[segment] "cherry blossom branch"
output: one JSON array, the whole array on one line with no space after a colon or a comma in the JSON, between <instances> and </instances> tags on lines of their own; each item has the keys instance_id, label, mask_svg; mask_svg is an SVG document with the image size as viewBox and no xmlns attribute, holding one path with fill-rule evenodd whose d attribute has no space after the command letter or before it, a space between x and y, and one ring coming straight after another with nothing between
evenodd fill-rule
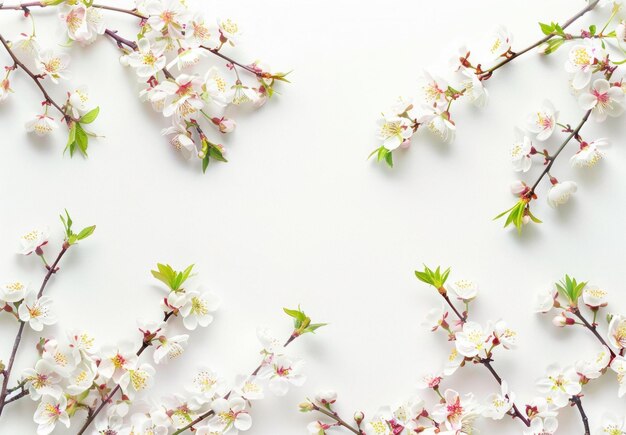
<instances>
[{"instance_id":1,"label":"cherry blossom branch","mask_svg":"<svg viewBox=\"0 0 626 435\"><path fill-rule=\"evenodd\" d=\"M489 358L482 358L478 361L485 366L497 381L499 385L502 385L502 379L499 375L494 368L491 363L493 360ZM525 417L519 410L515 404L516 403L512 403L512 406L514 417L518 417L527 427L530 427L530 420Z\"/></svg>"},{"instance_id":2,"label":"cherry blossom branch","mask_svg":"<svg viewBox=\"0 0 626 435\"><path fill-rule=\"evenodd\" d=\"M494 361L489 357L485 358L477 358L478 362L485 366L495 379L499 385L502 385L502 379L490 362ZM513 411L512 416L520 419L525 425L525 426L530 427L530 420L524 416L522 412L518 408L515 403L511 402ZM466 317L460 314L451 301L447 295L447 293L443 293L439 292L453 310L456 315L459 319L461 323L466 323Z\"/></svg>"},{"instance_id":3,"label":"cherry blossom branch","mask_svg":"<svg viewBox=\"0 0 626 435\"><path fill-rule=\"evenodd\" d=\"M578 137L579 132L587 121L592 111L590 108L584 115L582 119L578 125L575 129L570 131L567 137L554 154L550 156L546 156L548 163L531 188L526 195L529 199L533 196L536 188L545 175L548 174L554 163L556 159L566 146L574 137Z\"/></svg>"},{"instance_id":4,"label":"cherry blossom branch","mask_svg":"<svg viewBox=\"0 0 626 435\"><path fill-rule=\"evenodd\" d=\"M336 412L332 412L318 406L313 403L311 403L313 410L321 413L336 421L339 426L341 426L358 435L360 435L363 433L359 429L355 428L343 420Z\"/></svg>"},{"instance_id":5,"label":"cherry blossom branch","mask_svg":"<svg viewBox=\"0 0 626 435\"><path fill-rule=\"evenodd\" d=\"M123 37L119 35L117 30L106 29L104 33L111 38L117 42L118 47L123 48L124 45L135 51L138 49L137 43L133 41ZM166 77L170 79L174 79L174 77L167 68L168 67L163 67L162 70Z\"/></svg>"},{"instance_id":6,"label":"cherry blossom branch","mask_svg":"<svg viewBox=\"0 0 626 435\"><path fill-rule=\"evenodd\" d=\"M537 47L551 39L555 36L557 36L555 32L547 35L543 38L522 50L513 54L494 66L485 71L481 72L481 78L489 78L493 72L507 64L518 57ZM585 14L595 8L599 2L599 0L595 0L591 2L584 8L564 23L560 28L565 29L568 27Z\"/></svg>"},{"instance_id":7,"label":"cherry blossom branch","mask_svg":"<svg viewBox=\"0 0 626 435\"><path fill-rule=\"evenodd\" d=\"M103 409L112 399L115 395L121 388L121 387L118 383L109 394L103 399L102 399L100 404L94 411L89 414L87 419L83 425L77 433L77 435L83 434L88 427L89 427L96 417ZM151 346L151 341L144 340L140 348L136 353L138 357L149 347ZM166 323L169 319L174 313L174 311L169 311L164 316L163 322Z\"/></svg>"},{"instance_id":8,"label":"cherry blossom branch","mask_svg":"<svg viewBox=\"0 0 626 435\"><path fill-rule=\"evenodd\" d=\"M40 81L41 80L41 76L35 74L27 67L19 59L12 50L9 45L6 39L0 33L0 41L12 59L16 67L20 67L35 83L40 90L44 97L47 104L50 104L56 108L61 114L66 121L69 120L77 121L69 115L66 112L48 93Z\"/></svg>"},{"instance_id":9,"label":"cherry blossom branch","mask_svg":"<svg viewBox=\"0 0 626 435\"><path fill-rule=\"evenodd\" d=\"M8 385L10 376L19 347L26 323L20 319L20 325L15 338L12 350L7 367L4 371L4 377L1 391L0 392L0 415L1 415L5 405L8 403L6 399L8 392ZM70 247L70 245L65 241L61 250L51 266L47 267L48 271L45 276L37 295L37 299L41 298L49 281L50 277L58 271L58 265L61 259ZM11 401L18 400L12 397Z\"/></svg>"},{"instance_id":10,"label":"cherry blossom branch","mask_svg":"<svg viewBox=\"0 0 626 435\"><path fill-rule=\"evenodd\" d=\"M263 77L263 73L252 68L248 66L244 65L225 55L220 52L219 49L213 49L209 47L202 45L201 48L206 50L219 57L225 60L231 64L236 65L245 70L253 74L258 77Z\"/></svg>"},{"instance_id":11,"label":"cherry blossom branch","mask_svg":"<svg viewBox=\"0 0 626 435\"><path fill-rule=\"evenodd\" d=\"M588 418L586 414L582 405L581 398L577 395L573 396L572 395L571 401L575 404L578 409L579 413L580 413L584 428L584 435L590 435L590 428Z\"/></svg>"},{"instance_id":12,"label":"cherry blossom branch","mask_svg":"<svg viewBox=\"0 0 626 435\"><path fill-rule=\"evenodd\" d=\"M214 415L215 411L211 409L198 417L185 426L172 433L172 435L178 435L188 430L193 428L193 426L210 417ZM294 331L282 347L286 347L294 340L300 335ZM259 365L251 374L251 376L256 376L264 365L264 360ZM228 399L232 393L231 389L224 397L224 399Z\"/></svg>"},{"instance_id":13,"label":"cherry blossom branch","mask_svg":"<svg viewBox=\"0 0 626 435\"><path fill-rule=\"evenodd\" d=\"M110 6L106 5L98 4L92 4L91 7L106 10L113 11L134 16L141 19L146 19L147 17L137 12L136 9L127 9ZM22 3L18 5L6 6L0 3L0 10L19 10L28 11L29 8L34 7L38 7L43 8L51 6L41 2L29 2L25 3Z\"/></svg>"},{"instance_id":14,"label":"cherry blossom branch","mask_svg":"<svg viewBox=\"0 0 626 435\"><path fill-rule=\"evenodd\" d=\"M598 333L597 328L594 324L590 324L588 320L583 316L578 307L575 308L570 311L582 322L584 327L591 331L594 336L598 339L601 344L609 349L612 358L616 356L615 352L608 345L603 337Z\"/></svg>"}]
</instances>

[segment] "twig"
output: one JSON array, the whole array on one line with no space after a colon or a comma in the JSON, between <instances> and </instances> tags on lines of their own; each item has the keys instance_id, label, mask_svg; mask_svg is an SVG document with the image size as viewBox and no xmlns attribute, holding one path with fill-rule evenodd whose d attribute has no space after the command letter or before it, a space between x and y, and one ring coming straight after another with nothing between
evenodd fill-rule
<instances>
[{"instance_id":1,"label":"twig","mask_svg":"<svg viewBox=\"0 0 626 435\"><path fill-rule=\"evenodd\" d=\"M0 41L12 59L16 67L20 67L35 83L40 90L44 97L46 102L54 106L61 114L66 121L69 120L78 121L69 115L68 115L64 109L57 103L54 100L48 93L40 81L41 80L41 76L35 74L27 67L17 57L10 47L6 39L0 34Z\"/></svg>"},{"instance_id":2,"label":"twig","mask_svg":"<svg viewBox=\"0 0 626 435\"><path fill-rule=\"evenodd\" d=\"M113 11L117 12L131 15L141 19L146 19L147 17L139 13L138 13L136 9L126 9L110 6L99 4L94 4L90 6L92 7L105 10ZM0 10L21 10L26 11L30 8L35 7L45 8L51 6L40 2L26 2L18 5L6 6L0 3Z\"/></svg>"},{"instance_id":3,"label":"twig","mask_svg":"<svg viewBox=\"0 0 626 435\"><path fill-rule=\"evenodd\" d=\"M537 47L553 38L557 34L551 33L533 44L522 50L513 54L491 68L480 73L481 76L488 76L496 70L502 67L516 58ZM599 2L599 0L594 0L579 12L564 23L561 27L565 29L585 14L595 8Z\"/></svg>"},{"instance_id":4,"label":"twig","mask_svg":"<svg viewBox=\"0 0 626 435\"><path fill-rule=\"evenodd\" d=\"M615 352L610 348L603 337L598 333L597 328L588 322L588 321L582 314L578 308L576 308L571 311L583 324L587 329L593 333L593 334L599 341L602 345L609 349L612 358L616 356Z\"/></svg>"},{"instance_id":5,"label":"twig","mask_svg":"<svg viewBox=\"0 0 626 435\"><path fill-rule=\"evenodd\" d=\"M4 373L4 377L2 387L0 394L0 416L6 404L6 399L8 392L7 390L10 376L19 347L26 323L24 321L20 321L20 325L16 335L10 357ZM42 296L45 289L50 278L58 269L57 267L61 259L70 247L65 242L62 248L54 262L48 269L36 298L38 299Z\"/></svg>"},{"instance_id":6,"label":"twig","mask_svg":"<svg viewBox=\"0 0 626 435\"><path fill-rule=\"evenodd\" d=\"M210 417L215 414L213 410L209 410L198 417L182 428L179 429L171 435L178 435L184 432L205 419ZM287 347L294 339L298 337L298 335L292 334L283 346L283 347ZM251 376L257 375L261 368L262 368L264 364L263 362L252 372ZM231 389L223 398L228 399L232 393Z\"/></svg>"},{"instance_id":7,"label":"twig","mask_svg":"<svg viewBox=\"0 0 626 435\"><path fill-rule=\"evenodd\" d=\"M223 54L218 50L203 45L200 47L221 58L234 65L236 65L258 77L263 77L263 73L252 68L248 66L242 64L227 56Z\"/></svg>"},{"instance_id":8,"label":"twig","mask_svg":"<svg viewBox=\"0 0 626 435\"><path fill-rule=\"evenodd\" d=\"M488 358L482 358L478 361L486 367L500 385L503 383L502 379L491 364L492 360ZM530 427L530 423L529 419L522 414L514 403L512 403L512 407L514 416L519 418L527 427Z\"/></svg>"},{"instance_id":9,"label":"twig","mask_svg":"<svg viewBox=\"0 0 626 435\"><path fill-rule=\"evenodd\" d=\"M113 389L103 400L102 398L100 405L92 412L88 414L88 418L80 429L77 433L77 435L83 434L88 427L89 427L96 417L102 410L112 399L115 395L121 388L118 383ZM151 346L151 342L146 342L144 341L139 349L136 353L137 356L140 356L147 348ZM167 322L174 313L174 311L170 311L165 314L163 322Z\"/></svg>"},{"instance_id":10,"label":"twig","mask_svg":"<svg viewBox=\"0 0 626 435\"><path fill-rule=\"evenodd\" d=\"M584 435L590 435L590 428L588 418L586 414L582 405L581 398L577 395L575 395L571 397L571 401L575 404L578 409L579 413L580 413L584 428Z\"/></svg>"},{"instance_id":11,"label":"twig","mask_svg":"<svg viewBox=\"0 0 626 435\"><path fill-rule=\"evenodd\" d=\"M358 435L362 435L362 432L356 428L355 428L343 420L337 413L329 411L316 405L312 403L313 409L329 417L337 422L341 426Z\"/></svg>"}]
</instances>

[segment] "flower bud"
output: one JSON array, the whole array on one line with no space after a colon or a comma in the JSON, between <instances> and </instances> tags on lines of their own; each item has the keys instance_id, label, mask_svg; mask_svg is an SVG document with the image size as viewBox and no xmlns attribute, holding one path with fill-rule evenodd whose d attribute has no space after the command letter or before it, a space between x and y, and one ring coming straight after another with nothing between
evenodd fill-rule
<instances>
[{"instance_id":1,"label":"flower bud","mask_svg":"<svg viewBox=\"0 0 626 435\"><path fill-rule=\"evenodd\" d=\"M353 417L355 422L359 425L364 419L365 417L364 413L361 411L356 411Z\"/></svg>"},{"instance_id":2,"label":"flower bud","mask_svg":"<svg viewBox=\"0 0 626 435\"><path fill-rule=\"evenodd\" d=\"M562 314L555 316L552 321L553 324L558 327L564 327L569 325L573 325L575 323L574 319L568 317L563 314Z\"/></svg>"},{"instance_id":3,"label":"flower bud","mask_svg":"<svg viewBox=\"0 0 626 435\"><path fill-rule=\"evenodd\" d=\"M308 402L303 402L299 404L299 408L300 412L310 412L314 410L315 408L313 404L311 402L307 401Z\"/></svg>"}]
</instances>

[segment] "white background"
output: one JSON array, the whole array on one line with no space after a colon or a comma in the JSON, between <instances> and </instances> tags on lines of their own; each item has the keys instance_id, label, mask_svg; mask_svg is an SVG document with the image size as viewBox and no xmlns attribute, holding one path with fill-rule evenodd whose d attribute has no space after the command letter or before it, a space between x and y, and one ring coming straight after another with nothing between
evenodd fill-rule
<instances>
[{"instance_id":1,"label":"white background","mask_svg":"<svg viewBox=\"0 0 626 435\"><path fill-rule=\"evenodd\" d=\"M414 96L420 71L438 61L453 40L476 40L498 24L506 24L515 36L514 50L539 38L538 21L563 20L583 6L583 1L470 2L278 0L271 2L197 2L209 14L234 17L245 30L244 45L228 52L245 62L260 57L278 70L294 69L291 85L281 87L281 95L260 111L238 117L238 130L226 140L230 164L212 164L204 176L197 161L188 166L159 135L166 123L138 100L132 73L119 65L116 47L104 38L89 48L72 47L74 81L87 84L102 113L93 127L107 137L92 142L89 158L63 156L64 136L42 141L26 135L21 125L38 110L40 96L24 74L14 74L14 95L0 107L1 152L0 279L22 278L38 286L44 274L36 258L16 257L17 237L33 225L50 224L57 242L62 238L57 213L68 207L78 225L98 224L95 236L71 251L46 292L55 299L60 321L54 332L84 327L107 344L135 335L136 318L159 318L160 291L148 271L157 262L168 262L178 267L196 263L199 282L223 296L223 306L210 328L192 334L188 353L159 372L155 396L182 391L193 367L208 363L229 378L250 371L258 364L256 326L267 325L286 338L291 325L280 309L301 304L314 320L332 324L294 343L290 352L307 360L308 383L283 398L270 398L254 405L251 435L304 433L311 416L297 413L297 404L323 387L339 391L339 405L348 417L358 408L371 416L381 405L398 403L414 392L418 376L438 369L449 349L443 335L427 333L419 324L428 309L440 303L436 294L414 278L413 271L423 264L453 266L452 277L479 281L482 293L471 316L483 323L503 317L521 332L519 350L497 354L495 365L523 403L535 394L534 383L550 362L568 364L595 353L598 344L584 330L558 330L530 311L535 292L568 273L608 288L614 310L626 310L624 291L624 222L626 186L623 119L584 127L585 137L609 136L614 144L607 159L590 171L570 170L566 157L556 163L553 176L578 180L580 189L572 203L554 212L542 198L533 209L545 224L528 227L521 237L490 219L515 201L507 187L514 176L507 161L513 129L547 97L556 103L564 122L577 123L582 113L567 88L563 51L546 60L530 53L502 69L487 83L492 101L482 111L464 105L455 115L459 133L455 144L443 145L426 135L418 137L410 150L396 153L396 167L392 170L365 159L376 145L375 120L399 95ZM588 387L583 401L595 427L604 409L624 412L613 373ZM483 397L497 388L483 367L468 367L444 384ZM9 407L0 422L3 433L34 433L32 401L25 399ZM2 12L0 30L9 37L29 27L18 12ZM14 372L33 365L36 334L28 330ZM8 355L16 326L6 314L0 321L0 355ZM481 422L483 433L519 433L522 426L507 419L499 423ZM36 11L40 35L51 35L60 29L52 12ZM582 433L580 420L574 409L562 412L561 433ZM131 30L132 18L107 13L108 27ZM46 249L51 257L58 242Z\"/></svg>"}]
</instances>

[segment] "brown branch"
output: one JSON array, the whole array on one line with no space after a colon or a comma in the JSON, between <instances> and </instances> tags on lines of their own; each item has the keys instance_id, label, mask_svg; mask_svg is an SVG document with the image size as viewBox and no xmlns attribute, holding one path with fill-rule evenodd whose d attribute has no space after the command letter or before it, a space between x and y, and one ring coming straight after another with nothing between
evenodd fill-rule
<instances>
[{"instance_id":1,"label":"brown branch","mask_svg":"<svg viewBox=\"0 0 626 435\"><path fill-rule=\"evenodd\" d=\"M551 33L543 38L522 50L513 54L491 68L480 73L481 76L487 78L495 71L520 56L537 47L558 35ZM595 8L599 2L599 0L594 0L575 15L566 21L561 27L565 29L585 14Z\"/></svg>"},{"instance_id":2,"label":"brown branch","mask_svg":"<svg viewBox=\"0 0 626 435\"><path fill-rule=\"evenodd\" d=\"M0 415L1 415L5 405L8 403L6 399L8 392L8 385L10 376L19 347L26 323L24 321L20 321L20 325L15 338L9 361L4 372L4 377L1 391L0 392ZM58 265L61 259L70 246L65 241L63 246L57 257L51 266L47 267L48 271L44 278L37 296L37 300L42 296L49 280L52 275L58 271Z\"/></svg>"},{"instance_id":3,"label":"brown branch","mask_svg":"<svg viewBox=\"0 0 626 435\"><path fill-rule=\"evenodd\" d=\"M172 435L178 435L184 432L189 429L193 428L193 426L199 423L205 419L210 417L215 414L213 410L209 410L198 417L190 423L174 432ZM299 336L294 333L292 334L283 346L283 347L287 347L293 340ZM263 362L252 372L251 376L257 375L260 370L263 366ZM231 389L223 398L228 399L232 393Z\"/></svg>"},{"instance_id":4,"label":"brown branch","mask_svg":"<svg viewBox=\"0 0 626 435\"><path fill-rule=\"evenodd\" d=\"M10 47L6 39L0 33L0 41L12 59L16 67L20 67L35 83L40 90L44 97L46 102L54 106L61 114L64 120L68 121L69 120L77 121L67 114L65 110L57 103L54 100L48 93L40 81L42 77L33 73L29 68L25 66L23 62L20 61Z\"/></svg>"},{"instance_id":5,"label":"brown branch","mask_svg":"<svg viewBox=\"0 0 626 435\"><path fill-rule=\"evenodd\" d=\"M479 362L484 365L497 381L499 385L502 385L502 379L495 369L491 364L492 360L489 358L479 358ZM522 414L514 403L512 403L512 407L514 416L518 418L528 427L530 427L530 420Z\"/></svg>"},{"instance_id":6,"label":"brown branch","mask_svg":"<svg viewBox=\"0 0 626 435\"><path fill-rule=\"evenodd\" d=\"M146 19L147 17L143 15L138 13L136 9L126 9L110 6L99 4L94 4L90 7L106 10L113 11L134 16L141 19ZM18 5L6 6L0 3L0 10L17 10L28 11L29 8L36 7L44 8L51 6L40 2L26 2Z\"/></svg>"},{"instance_id":7,"label":"brown branch","mask_svg":"<svg viewBox=\"0 0 626 435\"><path fill-rule=\"evenodd\" d=\"M531 199L534 194L535 190L540 182L546 174L548 174L554 163L556 159L566 146L574 137L577 137L581 129L587 121L592 111L590 108L584 115L582 119L576 128L572 130L565 140L553 155L549 157L548 163L538 178L535 182L532 187L526 194L527 197Z\"/></svg>"},{"instance_id":8,"label":"brown branch","mask_svg":"<svg viewBox=\"0 0 626 435\"><path fill-rule=\"evenodd\" d=\"M263 77L263 73L252 68L250 66L244 65L227 56L223 54L217 49L213 49L209 47L203 45L200 47L221 58L234 65L236 65L245 70L253 74L258 77Z\"/></svg>"},{"instance_id":9,"label":"brown branch","mask_svg":"<svg viewBox=\"0 0 626 435\"><path fill-rule=\"evenodd\" d=\"M80 429L77 433L77 435L83 434L86 430L89 427L96 417L103 409L112 399L115 395L121 388L118 383L113 389L101 402L97 408L92 412L88 414L88 418ZM144 341L139 349L136 353L138 357L149 347L151 346L151 342ZM163 322L167 322L174 313L174 311L169 311L164 316Z\"/></svg>"},{"instance_id":10,"label":"brown branch","mask_svg":"<svg viewBox=\"0 0 626 435\"><path fill-rule=\"evenodd\" d=\"M581 398L577 395L571 397L571 401L575 404L578 409L579 413L580 413L584 428L584 435L590 435L590 430L589 421L587 416L582 405Z\"/></svg>"},{"instance_id":11,"label":"brown branch","mask_svg":"<svg viewBox=\"0 0 626 435\"><path fill-rule=\"evenodd\" d=\"M340 425L357 435L361 435L363 433L359 429L355 428L343 420L337 413L321 408L313 403L312 402L313 409L329 417L335 421Z\"/></svg>"},{"instance_id":12,"label":"brown branch","mask_svg":"<svg viewBox=\"0 0 626 435\"><path fill-rule=\"evenodd\" d=\"M610 348L603 337L597 332L597 327L589 323L587 319L583 316L578 307L576 307L571 311L583 324L598 340L601 344L609 349L612 358L616 356L615 352Z\"/></svg>"}]
</instances>

